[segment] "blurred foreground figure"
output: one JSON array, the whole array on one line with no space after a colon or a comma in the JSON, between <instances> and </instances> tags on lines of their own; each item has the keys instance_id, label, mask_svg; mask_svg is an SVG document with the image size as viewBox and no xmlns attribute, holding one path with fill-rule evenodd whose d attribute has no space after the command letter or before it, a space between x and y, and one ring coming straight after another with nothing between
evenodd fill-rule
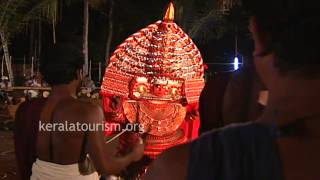
<instances>
[{"instance_id":1,"label":"blurred foreground figure","mask_svg":"<svg viewBox=\"0 0 320 180\"><path fill-rule=\"evenodd\" d=\"M171 2L163 20L150 25L134 34L127 39L119 46L110 59L110 63L106 69L101 89L103 99L104 109L109 123L117 123L126 126L131 123L137 123L143 126L146 131L144 155L146 155L144 161L127 170L126 178L137 178L137 174L143 174L150 161L161 153L166 149L186 142L197 137L199 125L198 108L198 100L202 89L204 85L204 71L202 58L200 52L192 41L174 21L174 8ZM119 151L125 151L130 145L136 135L132 132L122 136L123 148Z\"/></svg>"},{"instance_id":2,"label":"blurred foreground figure","mask_svg":"<svg viewBox=\"0 0 320 180\"><path fill-rule=\"evenodd\" d=\"M266 179L279 180L283 179L290 180L309 180L320 179L320 173L318 165L320 161L320 111L319 107L320 97L320 67L319 58L320 24L318 19L320 14L320 6L317 0L264 0L243 0L243 5L249 14L249 28L255 44L255 49L253 53L255 65L258 73L269 92L268 104L263 114L256 122L233 125L209 133L201 137L192 143L173 148L162 154L151 166L146 176L145 180L170 179L188 179L251 180L259 180Z\"/></svg>"},{"instance_id":3,"label":"blurred foreground figure","mask_svg":"<svg viewBox=\"0 0 320 180\"><path fill-rule=\"evenodd\" d=\"M201 121L199 130L199 134L201 134L209 131L215 129L222 127L225 125L223 110L223 104L225 100L224 96L226 95L227 87L230 81L230 77L232 76L232 72L220 72L208 77L207 79L199 100L199 109L200 121Z\"/></svg>"},{"instance_id":4,"label":"blurred foreground figure","mask_svg":"<svg viewBox=\"0 0 320 180\"><path fill-rule=\"evenodd\" d=\"M15 148L17 157L19 172L22 179L30 179L31 174L31 180L54 180L58 179L79 180L99 180L98 173L104 175L120 173L119 172L132 162L140 159L143 154L143 145L140 143L134 146L133 150L122 156L115 156L115 144L110 144L106 145L104 141L104 115L102 109L95 105L85 102L76 99L76 92L82 79L83 58L77 48L72 48L71 44L55 45L46 56L41 64L41 72L44 78L52 87L52 91L47 99L36 99L22 104L17 111L16 115L15 142Z\"/></svg>"},{"instance_id":5,"label":"blurred foreground figure","mask_svg":"<svg viewBox=\"0 0 320 180\"><path fill-rule=\"evenodd\" d=\"M208 78L202 92L201 93L199 103L200 127L199 132L200 134L235 123L241 123L253 121L260 117L264 110L268 100L268 92L257 75L254 65L250 61L246 61L242 67L238 70L233 72L222 72L216 73Z\"/></svg>"}]
</instances>

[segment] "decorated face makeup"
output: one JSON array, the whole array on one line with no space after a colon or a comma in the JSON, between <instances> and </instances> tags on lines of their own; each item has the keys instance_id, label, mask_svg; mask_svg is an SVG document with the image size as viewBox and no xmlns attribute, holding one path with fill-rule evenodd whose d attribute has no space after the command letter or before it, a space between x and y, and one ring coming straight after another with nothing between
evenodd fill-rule
<instances>
[{"instance_id":1,"label":"decorated face makeup","mask_svg":"<svg viewBox=\"0 0 320 180\"><path fill-rule=\"evenodd\" d=\"M183 92L183 80L177 79L173 80L165 77L154 77L150 78L141 76L142 77L135 77L131 83L130 94L131 98L138 100L142 100L143 99L148 100L169 101L178 101L182 99L184 97Z\"/></svg>"}]
</instances>

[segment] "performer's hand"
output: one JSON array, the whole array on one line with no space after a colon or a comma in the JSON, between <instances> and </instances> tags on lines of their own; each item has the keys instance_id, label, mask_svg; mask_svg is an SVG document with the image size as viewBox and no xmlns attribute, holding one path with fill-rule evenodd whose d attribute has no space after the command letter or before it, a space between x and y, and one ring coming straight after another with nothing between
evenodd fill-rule
<instances>
[{"instance_id":1,"label":"performer's hand","mask_svg":"<svg viewBox=\"0 0 320 180\"><path fill-rule=\"evenodd\" d=\"M107 150L109 154L116 156L118 153L119 141L118 137L117 139L115 139L110 142L105 144L106 150L106 152ZM105 138L105 142L106 142L114 136L110 136L107 138Z\"/></svg>"},{"instance_id":2,"label":"performer's hand","mask_svg":"<svg viewBox=\"0 0 320 180\"><path fill-rule=\"evenodd\" d=\"M114 97L110 98L110 107L115 111L117 111L122 107L121 98L117 96L112 96Z\"/></svg>"},{"instance_id":3,"label":"performer's hand","mask_svg":"<svg viewBox=\"0 0 320 180\"><path fill-rule=\"evenodd\" d=\"M192 103L194 104L190 104L186 106L187 110L186 118L184 119L189 120L197 120L200 116L198 110L198 104L196 103Z\"/></svg>"},{"instance_id":4,"label":"performer's hand","mask_svg":"<svg viewBox=\"0 0 320 180\"><path fill-rule=\"evenodd\" d=\"M144 144L142 139L140 137L137 143L133 148L132 153L131 151L132 155L133 161L138 161L143 157L144 153Z\"/></svg>"}]
</instances>

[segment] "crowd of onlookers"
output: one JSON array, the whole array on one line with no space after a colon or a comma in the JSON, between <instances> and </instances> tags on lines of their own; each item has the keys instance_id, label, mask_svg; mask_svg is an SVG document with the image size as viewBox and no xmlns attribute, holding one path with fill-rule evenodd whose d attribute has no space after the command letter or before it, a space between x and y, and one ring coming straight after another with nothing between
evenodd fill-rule
<instances>
[{"instance_id":1,"label":"crowd of onlookers","mask_svg":"<svg viewBox=\"0 0 320 180\"><path fill-rule=\"evenodd\" d=\"M15 111L20 104L25 101L29 101L35 98L47 98L50 94L50 89L49 85L45 82L38 76L26 77L23 83L24 90L15 90L11 89L12 85L7 76L3 76L0 80L0 111L4 112L3 114L7 115L11 119L14 115ZM77 96L80 98L89 98L97 101L100 97L99 90L96 86L93 80L86 77L78 91ZM43 89L36 89L38 88L45 88Z\"/></svg>"}]
</instances>

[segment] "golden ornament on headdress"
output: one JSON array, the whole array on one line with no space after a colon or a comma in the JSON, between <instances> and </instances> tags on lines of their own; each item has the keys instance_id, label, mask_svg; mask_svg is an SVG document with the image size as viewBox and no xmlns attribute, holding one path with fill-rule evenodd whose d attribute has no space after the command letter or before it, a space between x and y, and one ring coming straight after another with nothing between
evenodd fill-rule
<instances>
[{"instance_id":1,"label":"golden ornament on headdress","mask_svg":"<svg viewBox=\"0 0 320 180\"><path fill-rule=\"evenodd\" d=\"M173 21L174 19L174 6L172 2L171 1L166 11L165 15L163 19L165 21Z\"/></svg>"}]
</instances>

